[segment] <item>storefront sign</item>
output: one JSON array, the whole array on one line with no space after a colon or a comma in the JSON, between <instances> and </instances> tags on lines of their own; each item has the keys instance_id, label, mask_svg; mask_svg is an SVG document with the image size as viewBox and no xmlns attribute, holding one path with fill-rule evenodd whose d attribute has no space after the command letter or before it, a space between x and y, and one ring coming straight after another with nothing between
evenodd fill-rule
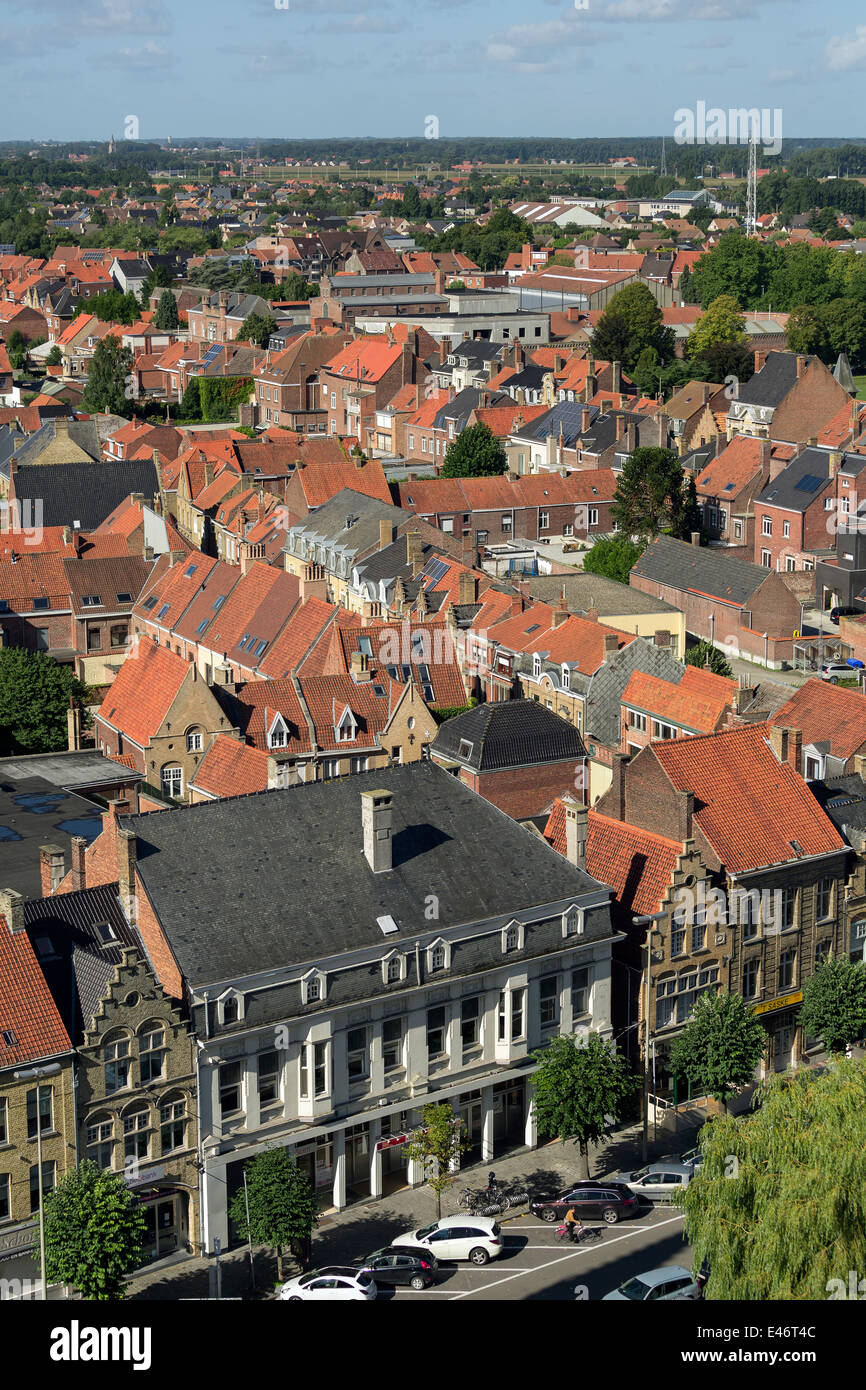
<instances>
[{"instance_id":1,"label":"storefront sign","mask_svg":"<svg viewBox=\"0 0 866 1390\"><path fill-rule=\"evenodd\" d=\"M398 1135L392 1136L384 1138L377 1142L376 1149L379 1151L387 1149L407 1143L410 1137L407 1133Z\"/></svg>"},{"instance_id":2,"label":"storefront sign","mask_svg":"<svg viewBox=\"0 0 866 1390\"><path fill-rule=\"evenodd\" d=\"M767 1014L791 1007L802 1002L804 993L801 990L766 1001L754 1007L753 1011L755 1015Z\"/></svg>"},{"instance_id":3,"label":"storefront sign","mask_svg":"<svg viewBox=\"0 0 866 1390\"><path fill-rule=\"evenodd\" d=\"M8 1258L29 1251L35 1244L37 1227L35 1222L27 1226L0 1236L0 1259Z\"/></svg>"},{"instance_id":4,"label":"storefront sign","mask_svg":"<svg viewBox=\"0 0 866 1390\"><path fill-rule=\"evenodd\" d=\"M127 1185L136 1185L142 1183L151 1183L165 1178L165 1165L157 1165L146 1168L140 1168L131 1165L123 1171L122 1175Z\"/></svg>"}]
</instances>

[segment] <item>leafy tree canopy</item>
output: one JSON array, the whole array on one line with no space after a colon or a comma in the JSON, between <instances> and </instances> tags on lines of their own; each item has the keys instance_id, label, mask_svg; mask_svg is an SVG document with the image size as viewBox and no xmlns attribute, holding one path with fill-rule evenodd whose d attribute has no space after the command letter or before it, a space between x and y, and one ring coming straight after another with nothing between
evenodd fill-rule
<instances>
[{"instance_id":1,"label":"leafy tree canopy","mask_svg":"<svg viewBox=\"0 0 866 1390\"><path fill-rule=\"evenodd\" d=\"M630 570L640 557L645 546L634 541L626 534L619 533L612 537L603 537L595 541L590 550L583 557L583 572L598 574L628 585Z\"/></svg>"},{"instance_id":2,"label":"leafy tree canopy","mask_svg":"<svg viewBox=\"0 0 866 1390\"><path fill-rule=\"evenodd\" d=\"M693 478L686 476L678 457L672 450L656 447L639 447L628 456L617 482L611 514L623 533L647 539L664 531L680 538L686 538L698 524L698 514Z\"/></svg>"},{"instance_id":3,"label":"leafy tree canopy","mask_svg":"<svg viewBox=\"0 0 866 1390\"><path fill-rule=\"evenodd\" d=\"M589 1176L588 1145L597 1144L612 1119L619 1118L624 1105L637 1088L638 1078L631 1072L628 1063L611 1042L592 1032L585 1040L572 1035L556 1036L547 1047L532 1055L538 1066L532 1077L533 1101L539 1133L546 1137L575 1141L579 1146L584 1178Z\"/></svg>"},{"instance_id":4,"label":"leafy tree canopy","mask_svg":"<svg viewBox=\"0 0 866 1390\"><path fill-rule=\"evenodd\" d=\"M179 317L176 298L170 289L166 288L162 293L158 302L154 320L154 327L163 330L175 329L179 327Z\"/></svg>"},{"instance_id":5,"label":"leafy tree canopy","mask_svg":"<svg viewBox=\"0 0 866 1390\"><path fill-rule=\"evenodd\" d=\"M272 316L253 312L246 318L237 335L237 342L248 342L263 348L267 347L270 338L276 328L276 320Z\"/></svg>"},{"instance_id":6,"label":"leafy tree canopy","mask_svg":"<svg viewBox=\"0 0 866 1390\"><path fill-rule=\"evenodd\" d=\"M84 707L90 695L88 688L75 676L69 667L59 665L47 653L12 647L2 647L0 651L0 744L4 756L13 753L38 753L62 750L67 747L67 713L71 700L80 708Z\"/></svg>"},{"instance_id":7,"label":"leafy tree canopy","mask_svg":"<svg viewBox=\"0 0 866 1390\"><path fill-rule=\"evenodd\" d=\"M732 295L721 295L712 302L689 334L686 346L686 353L692 358L703 356L707 349L720 343L745 345L744 317L736 300Z\"/></svg>"},{"instance_id":8,"label":"leafy tree canopy","mask_svg":"<svg viewBox=\"0 0 866 1390\"><path fill-rule=\"evenodd\" d=\"M834 957L823 962L807 980L803 987L803 1000L800 1012L800 1021L807 1035L820 1039L825 1049L830 1052L839 1052L866 1034L866 965L862 960L855 962L839 957Z\"/></svg>"},{"instance_id":9,"label":"leafy tree canopy","mask_svg":"<svg viewBox=\"0 0 866 1390\"><path fill-rule=\"evenodd\" d=\"M464 429L449 446L440 475L447 478L501 475L507 470L507 457L503 446L485 423L478 423Z\"/></svg>"},{"instance_id":10,"label":"leafy tree canopy","mask_svg":"<svg viewBox=\"0 0 866 1390\"><path fill-rule=\"evenodd\" d=\"M125 1277L141 1263L145 1224L144 1210L120 1175L110 1170L101 1170L91 1161L85 1160L73 1171L67 1173L44 1200L46 1278L51 1282L68 1284L76 1288L84 1300L117 1301L125 1299Z\"/></svg>"},{"instance_id":11,"label":"leafy tree canopy","mask_svg":"<svg viewBox=\"0 0 866 1390\"><path fill-rule=\"evenodd\" d=\"M684 658L685 664L708 670L715 674L729 678L733 678L732 669L722 653L710 641L702 640L695 645L687 649Z\"/></svg>"},{"instance_id":12,"label":"leafy tree canopy","mask_svg":"<svg viewBox=\"0 0 866 1390\"><path fill-rule=\"evenodd\" d=\"M234 1194L229 1207L229 1216L242 1238L275 1250L277 1254L279 1279L283 1276L282 1259L284 1250L288 1248L299 1254L304 1250L318 1221L316 1200L307 1177L283 1148L266 1149L246 1165L247 1195L242 1187ZM247 1219L247 1197L249 1205L249 1223Z\"/></svg>"},{"instance_id":13,"label":"leafy tree canopy","mask_svg":"<svg viewBox=\"0 0 866 1390\"><path fill-rule=\"evenodd\" d=\"M123 415L128 413L130 397L126 391L131 388L127 380L131 371L133 355L130 349L122 347L119 337L109 335L97 343L89 366L87 382L82 398L82 409L89 413L111 413Z\"/></svg>"},{"instance_id":14,"label":"leafy tree canopy","mask_svg":"<svg viewBox=\"0 0 866 1390\"><path fill-rule=\"evenodd\" d=\"M592 340L592 355L597 359L622 362L626 370L630 373L646 348L655 348L660 362L665 362L674 356L674 332L662 324L662 312L655 298L645 284L636 281L613 295L597 324Z\"/></svg>"},{"instance_id":15,"label":"leafy tree canopy","mask_svg":"<svg viewBox=\"0 0 866 1390\"><path fill-rule=\"evenodd\" d=\"M723 1104L740 1088L752 1080L763 1052L766 1036L763 1026L739 995L726 992L707 992L699 997L690 1020L671 1046L671 1069L690 1081L697 1092L713 1096Z\"/></svg>"}]
</instances>

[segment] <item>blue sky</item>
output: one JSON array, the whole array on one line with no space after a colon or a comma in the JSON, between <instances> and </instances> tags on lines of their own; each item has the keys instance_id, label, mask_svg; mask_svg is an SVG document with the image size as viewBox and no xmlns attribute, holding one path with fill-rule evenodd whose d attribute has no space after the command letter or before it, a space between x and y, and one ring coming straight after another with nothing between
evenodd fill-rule
<instances>
[{"instance_id":1,"label":"blue sky","mask_svg":"<svg viewBox=\"0 0 866 1390\"><path fill-rule=\"evenodd\" d=\"M196 135L303 137L352 135L423 136L426 116L437 115L441 135L540 135L577 136L672 134L675 109L696 105L781 108L785 136L866 136L862 97L866 81L866 10L862 0L522 0L286 0L229 0L39 0L38 6L0 0L0 80L4 96L2 129L5 139L94 139L123 134L126 116L136 115L143 140Z\"/></svg>"}]
</instances>

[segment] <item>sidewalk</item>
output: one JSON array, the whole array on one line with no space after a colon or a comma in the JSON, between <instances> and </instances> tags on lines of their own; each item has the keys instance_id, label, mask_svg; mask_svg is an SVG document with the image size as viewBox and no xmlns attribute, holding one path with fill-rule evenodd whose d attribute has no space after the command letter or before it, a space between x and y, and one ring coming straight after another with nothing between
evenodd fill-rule
<instances>
[{"instance_id":1,"label":"sidewalk","mask_svg":"<svg viewBox=\"0 0 866 1390\"><path fill-rule=\"evenodd\" d=\"M366 1199L342 1210L322 1215L313 1237L312 1256L314 1266L351 1261L387 1244L397 1234L437 1220L436 1198L426 1186L406 1188L380 1199ZM568 1185L580 1177L580 1154L575 1144L556 1141L533 1150L522 1149L499 1159L464 1168L441 1200L443 1215L457 1210L457 1199L464 1186L483 1187L492 1168L507 1185L521 1183L538 1190L555 1189ZM173 1263L146 1270L129 1281L129 1297L134 1300L207 1299L210 1295L214 1257L172 1257ZM277 1260L273 1252L260 1247L254 1249L257 1290L251 1293L249 1252L246 1248L233 1250L220 1258L223 1297L273 1298ZM639 1123L619 1131L590 1153L590 1176L594 1178L611 1172L640 1165L642 1129ZM689 1145L690 1139L660 1135L654 1143L650 1126L649 1158ZM284 1278L297 1271L289 1257L284 1262Z\"/></svg>"}]
</instances>

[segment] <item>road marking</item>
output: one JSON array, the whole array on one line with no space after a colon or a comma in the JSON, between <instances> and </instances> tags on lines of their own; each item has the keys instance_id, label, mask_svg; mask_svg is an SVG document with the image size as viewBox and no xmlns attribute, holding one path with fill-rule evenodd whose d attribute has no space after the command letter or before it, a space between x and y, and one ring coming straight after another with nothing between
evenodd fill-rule
<instances>
[{"instance_id":1,"label":"road marking","mask_svg":"<svg viewBox=\"0 0 866 1390\"><path fill-rule=\"evenodd\" d=\"M481 1289L470 1290L453 1295L454 1301L470 1296L477 1292L486 1291L502 1283L507 1282L514 1278L521 1277L524 1272L538 1273L546 1269L571 1258L582 1252L579 1245L572 1250L557 1258L533 1267L531 1271L525 1270L516 1271L497 1280ZM613 1238L598 1248L605 1249L640 1232L640 1228L635 1227L624 1234ZM683 1219L684 1213L678 1213L677 1215L654 1225L652 1230L658 1230L667 1225Z\"/></svg>"}]
</instances>

